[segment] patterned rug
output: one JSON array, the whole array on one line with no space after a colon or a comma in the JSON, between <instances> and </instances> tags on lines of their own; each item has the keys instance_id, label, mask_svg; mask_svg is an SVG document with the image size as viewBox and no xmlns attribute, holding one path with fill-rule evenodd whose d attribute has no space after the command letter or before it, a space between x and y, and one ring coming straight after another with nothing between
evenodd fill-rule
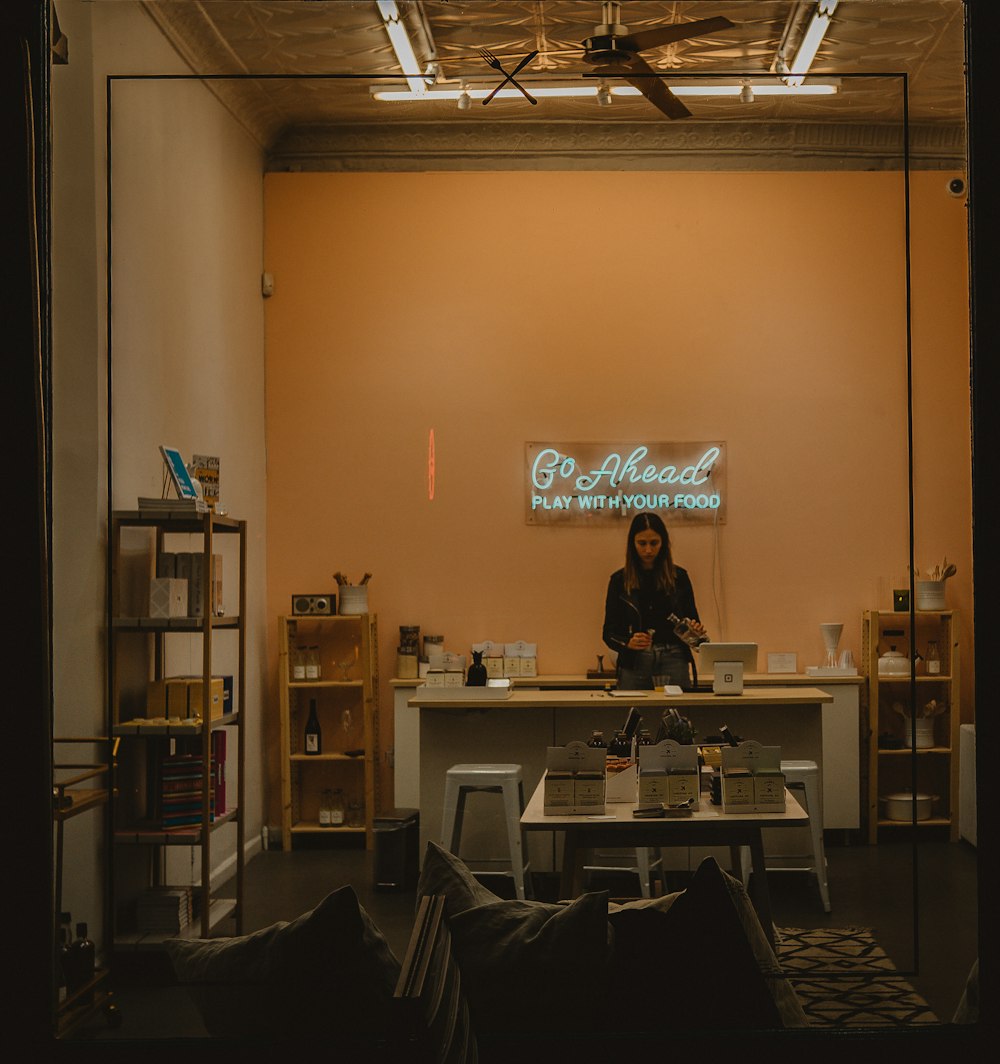
<instances>
[{"instance_id":1,"label":"patterned rug","mask_svg":"<svg viewBox=\"0 0 1000 1064\"><path fill-rule=\"evenodd\" d=\"M820 1027L896 1027L940 1023L939 1019L905 979L896 973L896 967L874 940L871 930L863 928L812 929L778 928L778 957L812 1025Z\"/></svg>"}]
</instances>

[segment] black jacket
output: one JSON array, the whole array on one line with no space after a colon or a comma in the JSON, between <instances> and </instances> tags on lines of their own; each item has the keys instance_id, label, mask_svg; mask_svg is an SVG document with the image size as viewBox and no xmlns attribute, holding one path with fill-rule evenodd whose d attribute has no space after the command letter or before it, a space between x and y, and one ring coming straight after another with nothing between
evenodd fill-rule
<instances>
[{"instance_id":1,"label":"black jacket","mask_svg":"<svg viewBox=\"0 0 1000 1064\"><path fill-rule=\"evenodd\" d=\"M686 569L675 567L676 581L673 592L669 594L658 588L645 597L638 588L626 595L624 588L624 570L620 569L612 574L608 584L603 631L603 640L610 649L618 654L618 667L629 667L633 653L626 645L634 632L655 629L654 642L658 645L677 645L685 649L690 660L690 648L674 633L672 624L666 618L673 612L679 617L700 621L695 602L692 585Z\"/></svg>"}]
</instances>

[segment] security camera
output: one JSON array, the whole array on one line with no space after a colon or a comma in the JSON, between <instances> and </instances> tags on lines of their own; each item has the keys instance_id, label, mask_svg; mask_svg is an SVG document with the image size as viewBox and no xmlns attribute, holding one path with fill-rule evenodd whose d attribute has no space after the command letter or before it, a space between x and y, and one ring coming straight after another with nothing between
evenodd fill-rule
<instances>
[{"instance_id":1,"label":"security camera","mask_svg":"<svg viewBox=\"0 0 1000 1064\"><path fill-rule=\"evenodd\" d=\"M966 183L964 179L957 177L950 179L947 184L947 190L949 194L955 197L960 197L964 195L966 190Z\"/></svg>"}]
</instances>

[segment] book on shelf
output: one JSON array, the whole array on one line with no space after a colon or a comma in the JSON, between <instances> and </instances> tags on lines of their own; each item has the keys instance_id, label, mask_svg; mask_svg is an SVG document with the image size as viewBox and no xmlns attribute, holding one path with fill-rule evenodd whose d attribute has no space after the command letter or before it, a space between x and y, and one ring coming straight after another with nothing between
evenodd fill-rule
<instances>
[{"instance_id":1,"label":"book on shelf","mask_svg":"<svg viewBox=\"0 0 1000 1064\"><path fill-rule=\"evenodd\" d=\"M192 922L192 891L190 887L159 886L147 888L139 897L136 904L136 930L141 933L165 933L176 934L183 930Z\"/></svg>"},{"instance_id":2,"label":"book on shelf","mask_svg":"<svg viewBox=\"0 0 1000 1064\"><path fill-rule=\"evenodd\" d=\"M202 822L204 797L203 760L200 755L180 754L162 758L159 765L159 777L157 789L157 819L164 830L181 827L196 826ZM210 763L208 786L209 820L214 822L216 811L216 768L214 760Z\"/></svg>"}]
</instances>

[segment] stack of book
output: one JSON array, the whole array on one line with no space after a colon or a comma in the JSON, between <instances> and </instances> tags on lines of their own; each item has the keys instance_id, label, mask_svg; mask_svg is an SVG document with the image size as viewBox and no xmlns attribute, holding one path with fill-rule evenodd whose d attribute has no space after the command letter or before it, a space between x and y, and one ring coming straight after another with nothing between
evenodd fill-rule
<instances>
[{"instance_id":1,"label":"stack of book","mask_svg":"<svg viewBox=\"0 0 1000 1064\"><path fill-rule=\"evenodd\" d=\"M203 805L203 758L199 755L180 754L167 757L162 760L160 778L160 822L163 830L188 829L201 824ZM214 759L210 767L209 794L210 820L214 820L215 812L216 778Z\"/></svg>"},{"instance_id":2,"label":"stack of book","mask_svg":"<svg viewBox=\"0 0 1000 1064\"><path fill-rule=\"evenodd\" d=\"M203 498L187 499L170 499L143 497L138 497L138 508L140 512L157 515L207 513L210 509L208 504Z\"/></svg>"},{"instance_id":3,"label":"stack of book","mask_svg":"<svg viewBox=\"0 0 1000 1064\"><path fill-rule=\"evenodd\" d=\"M136 928L139 933L157 933L176 934L183 930L190 924L192 917L191 887L178 887L162 886L148 888L138 897L136 915Z\"/></svg>"}]
</instances>

